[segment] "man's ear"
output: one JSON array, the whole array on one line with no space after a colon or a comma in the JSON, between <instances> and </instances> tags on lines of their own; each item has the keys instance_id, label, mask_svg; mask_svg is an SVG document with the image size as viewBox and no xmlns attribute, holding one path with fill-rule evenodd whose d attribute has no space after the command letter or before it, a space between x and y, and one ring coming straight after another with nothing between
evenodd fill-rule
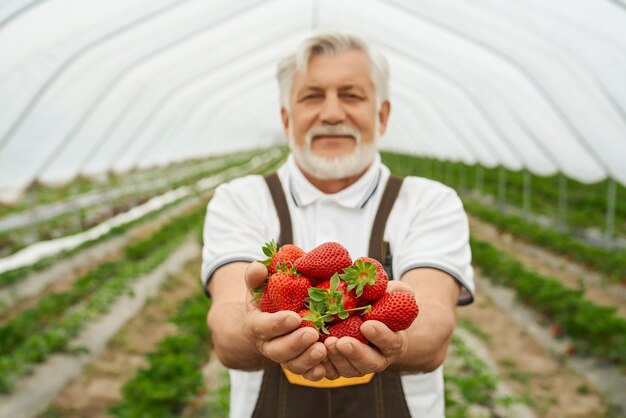
<instances>
[{"instance_id":1,"label":"man's ear","mask_svg":"<svg viewBox=\"0 0 626 418\"><path fill-rule=\"evenodd\" d=\"M379 134L382 136L386 130L387 124L389 117L391 108L390 103L387 99L381 105L377 115L379 119Z\"/></svg>"},{"instance_id":2,"label":"man's ear","mask_svg":"<svg viewBox=\"0 0 626 418\"><path fill-rule=\"evenodd\" d=\"M281 107L281 118L285 132L288 132L289 126L289 114L287 110L283 107Z\"/></svg>"}]
</instances>

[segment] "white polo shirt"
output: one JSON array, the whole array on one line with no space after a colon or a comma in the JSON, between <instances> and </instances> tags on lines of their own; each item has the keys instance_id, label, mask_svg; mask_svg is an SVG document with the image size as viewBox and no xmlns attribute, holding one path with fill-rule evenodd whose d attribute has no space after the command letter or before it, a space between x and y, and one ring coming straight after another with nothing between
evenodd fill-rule
<instances>
[{"instance_id":1,"label":"white polo shirt","mask_svg":"<svg viewBox=\"0 0 626 418\"><path fill-rule=\"evenodd\" d=\"M467 217L457 193L441 183L418 177L406 177L387 222L383 240L389 242L393 257L392 268L394 278L401 278L404 273L417 267L433 267L447 272L461 284L460 304L470 303L473 298L474 286ZM303 175L291 155L278 172L287 200L292 221L294 243L307 252L323 242L334 241L341 243L349 252L352 259L367 255L372 224L390 172L377 155L374 162L362 177L350 187L334 194L325 194L312 185ZM262 177L257 174L237 179L219 186L208 206L204 229L203 259L201 276L203 285L220 266L236 261L252 261L265 258L260 247L272 239L277 241L280 233L280 223L269 191ZM443 373L441 367L432 373L407 375L402 376L403 388L412 417L444 418ZM231 418L247 418L251 416L261 384L262 372L247 372L231 370Z\"/></svg>"}]
</instances>

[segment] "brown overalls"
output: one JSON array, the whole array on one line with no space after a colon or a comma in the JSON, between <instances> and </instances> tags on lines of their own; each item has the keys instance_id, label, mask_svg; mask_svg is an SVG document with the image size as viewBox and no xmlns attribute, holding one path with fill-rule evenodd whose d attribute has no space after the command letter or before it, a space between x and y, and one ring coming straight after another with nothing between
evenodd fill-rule
<instances>
[{"instance_id":1,"label":"brown overalls","mask_svg":"<svg viewBox=\"0 0 626 418\"><path fill-rule=\"evenodd\" d=\"M253 418L346 418L354 417L365 418L403 418L411 416L407 406L399 374L390 372L376 373L369 383L333 388L315 388L289 383L280 366L277 365L265 370L259 395L253 414ZM386 222L402 183L402 178L391 176L388 181L377 212L372 229L368 256L381 262L391 278L391 257L388 244L383 239ZM275 173L265 177L277 211L280 222L280 232L279 245L292 242L292 225L287 203L278 177Z\"/></svg>"}]
</instances>

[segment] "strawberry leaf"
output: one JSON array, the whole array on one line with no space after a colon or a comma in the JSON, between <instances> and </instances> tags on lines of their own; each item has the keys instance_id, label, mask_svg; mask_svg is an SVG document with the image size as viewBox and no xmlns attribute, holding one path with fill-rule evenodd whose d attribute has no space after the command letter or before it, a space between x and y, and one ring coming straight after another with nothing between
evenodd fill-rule
<instances>
[{"instance_id":1,"label":"strawberry leaf","mask_svg":"<svg viewBox=\"0 0 626 418\"><path fill-rule=\"evenodd\" d=\"M373 263L359 259L357 259L354 265L345 268L343 273L339 277L348 284L348 291L355 289L355 293L357 297L361 297L364 287L370 285L374 285L376 282L376 267Z\"/></svg>"},{"instance_id":2,"label":"strawberry leaf","mask_svg":"<svg viewBox=\"0 0 626 418\"><path fill-rule=\"evenodd\" d=\"M312 287L308 289L309 298L313 301L316 302L322 302L326 300L327 291L323 289L320 289Z\"/></svg>"},{"instance_id":3,"label":"strawberry leaf","mask_svg":"<svg viewBox=\"0 0 626 418\"><path fill-rule=\"evenodd\" d=\"M262 248L262 252L269 258L262 260L256 260L263 264L267 267L269 267L278 249L276 242L274 240L270 240L272 241L266 243Z\"/></svg>"}]
</instances>

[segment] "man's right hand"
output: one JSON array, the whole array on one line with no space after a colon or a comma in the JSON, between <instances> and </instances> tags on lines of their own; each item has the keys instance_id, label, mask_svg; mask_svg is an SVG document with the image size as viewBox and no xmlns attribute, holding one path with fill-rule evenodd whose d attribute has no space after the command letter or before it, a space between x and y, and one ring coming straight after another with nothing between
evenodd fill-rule
<instances>
[{"instance_id":1,"label":"man's right hand","mask_svg":"<svg viewBox=\"0 0 626 418\"><path fill-rule=\"evenodd\" d=\"M258 306L258 302L252 301L252 294L248 290L244 333L246 337L257 349L263 356L276 363L281 364L291 372L302 375L309 380L316 381L325 377L326 369L321 363L327 359L327 350L324 344L318 341L319 334L316 330L310 327L299 328L302 319L297 313L290 311L281 311L274 313L261 312ZM264 265L258 262L253 262L246 268L245 277L247 289L257 288L262 285L268 274L267 269Z\"/></svg>"}]
</instances>

